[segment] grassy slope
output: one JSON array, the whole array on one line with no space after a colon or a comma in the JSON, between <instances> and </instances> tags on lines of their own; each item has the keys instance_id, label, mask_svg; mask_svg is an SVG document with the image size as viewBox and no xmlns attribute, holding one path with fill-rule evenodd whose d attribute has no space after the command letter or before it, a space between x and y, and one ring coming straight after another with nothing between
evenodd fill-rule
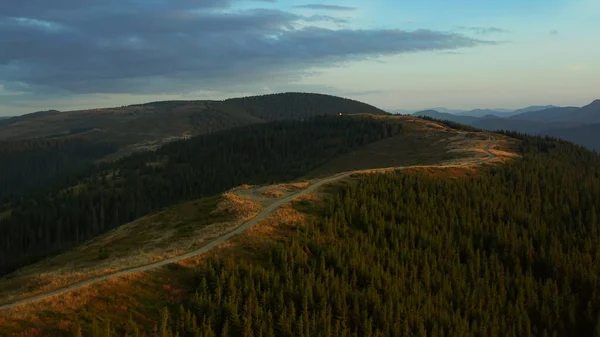
<instances>
[{"instance_id":1,"label":"grassy slope","mask_svg":"<svg viewBox=\"0 0 600 337\"><path fill-rule=\"evenodd\" d=\"M489 134L485 132L472 132L456 130L434 122L408 116L382 116L382 118L401 124L404 130L401 134L369 144L355 151L338 157L309 173L307 177L323 176L350 170L359 170L403 166L449 164L458 161L465 161L468 156L474 159L487 156L481 150L489 140ZM500 135L495 135L498 139L497 145L491 150L502 158L514 157L515 148L517 143L514 139Z\"/></svg>"}]
</instances>

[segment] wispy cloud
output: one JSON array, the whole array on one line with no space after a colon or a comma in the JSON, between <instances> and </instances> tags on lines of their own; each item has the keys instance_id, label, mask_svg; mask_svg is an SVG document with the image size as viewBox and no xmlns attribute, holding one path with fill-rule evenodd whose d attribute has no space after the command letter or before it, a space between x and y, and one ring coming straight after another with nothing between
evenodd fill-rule
<instances>
[{"instance_id":1,"label":"wispy cloud","mask_svg":"<svg viewBox=\"0 0 600 337\"><path fill-rule=\"evenodd\" d=\"M510 31L501 28L495 27L472 27L460 26L456 28L460 31L467 31L480 35L496 34L509 32Z\"/></svg>"},{"instance_id":2,"label":"wispy cloud","mask_svg":"<svg viewBox=\"0 0 600 337\"><path fill-rule=\"evenodd\" d=\"M335 5L319 4L307 4L305 5L299 5L294 7L298 8L307 9L318 10L322 10L341 11L353 11L358 9L356 7L344 6Z\"/></svg>"}]
</instances>

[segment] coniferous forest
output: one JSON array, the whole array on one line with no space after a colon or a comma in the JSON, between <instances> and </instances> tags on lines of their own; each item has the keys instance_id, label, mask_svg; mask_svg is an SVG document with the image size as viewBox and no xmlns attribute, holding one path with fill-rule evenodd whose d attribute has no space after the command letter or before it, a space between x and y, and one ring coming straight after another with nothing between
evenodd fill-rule
<instances>
[{"instance_id":1,"label":"coniferous forest","mask_svg":"<svg viewBox=\"0 0 600 337\"><path fill-rule=\"evenodd\" d=\"M47 190L47 184L53 184L64 181L72 175L88 168L93 161L116 150L116 145L106 142L92 142L75 137L62 139L42 139L12 140L0 141L0 203L6 201L32 193L39 194Z\"/></svg>"},{"instance_id":2,"label":"coniferous forest","mask_svg":"<svg viewBox=\"0 0 600 337\"><path fill-rule=\"evenodd\" d=\"M444 175L400 172L362 177L333 194L313 222L299 226L296 233L283 241L265 243L255 257L240 259L211 257L197 268L195 286L185 301L156 313L156 325L148 326L135 323L135 314L129 322L110 322L100 317L92 323L82 319L82 331L93 336L126 335L133 336L501 336L600 336L600 245L598 212L600 208L600 156L564 141L510 134L522 138L521 149L523 158L502 166L486 167L476 175L452 179Z\"/></svg>"},{"instance_id":3,"label":"coniferous forest","mask_svg":"<svg viewBox=\"0 0 600 337\"><path fill-rule=\"evenodd\" d=\"M305 174L336 156L366 144L401 132L401 125L370 118L337 117L316 117L301 121L283 121L238 128L170 143L155 151L137 154L112 163L103 164L79 174L81 180L57 186L51 193L39 193L14 199L0 207L0 276L49 255L58 253L130 221L178 202L213 195L242 184L260 184L292 180ZM50 156L60 168L60 156ZM69 151L59 149L58 153L67 155Z\"/></svg>"}]
</instances>

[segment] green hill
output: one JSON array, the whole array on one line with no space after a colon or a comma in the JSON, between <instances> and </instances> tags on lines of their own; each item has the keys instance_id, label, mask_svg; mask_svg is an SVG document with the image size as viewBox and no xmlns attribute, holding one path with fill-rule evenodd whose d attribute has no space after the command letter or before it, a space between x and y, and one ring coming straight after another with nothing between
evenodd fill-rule
<instances>
[{"instance_id":1,"label":"green hill","mask_svg":"<svg viewBox=\"0 0 600 337\"><path fill-rule=\"evenodd\" d=\"M372 142L401 133L401 126L383 119L337 116L333 117L315 117L304 120L264 123L223 131L169 143L154 151L139 153L112 163L103 164L78 177L77 183L56 188L48 193L39 193L13 202L0 208L0 213L9 210L9 215L0 219L0 275L49 255L65 250L118 226L177 202L213 195L242 184L258 184L292 180L304 175L337 156Z\"/></svg>"}]
</instances>

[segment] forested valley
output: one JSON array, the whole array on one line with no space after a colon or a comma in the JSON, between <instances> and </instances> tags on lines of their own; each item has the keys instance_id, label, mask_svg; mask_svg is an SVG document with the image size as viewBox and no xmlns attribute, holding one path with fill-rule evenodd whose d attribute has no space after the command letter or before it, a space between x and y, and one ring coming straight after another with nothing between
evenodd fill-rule
<instances>
[{"instance_id":1,"label":"forested valley","mask_svg":"<svg viewBox=\"0 0 600 337\"><path fill-rule=\"evenodd\" d=\"M250 256L235 259L212 256L197 267L195 285L185 300L156 313L155 324L136 322L136 308L131 308L129 321L111 321L109 317L82 317L74 327L74 335L181 336L546 336L598 336L600 332L600 245L598 212L600 208L600 156L575 145L553 139L510 134L521 139L522 158L504 165L481 168L478 174L453 178L441 169L437 175L415 171L363 176L334 193L310 223L300 225L291 237L252 248Z\"/></svg>"},{"instance_id":2,"label":"forested valley","mask_svg":"<svg viewBox=\"0 0 600 337\"><path fill-rule=\"evenodd\" d=\"M336 156L366 144L401 132L401 125L371 118L337 117L316 117L299 121L281 121L238 128L169 143L155 151L139 153L115 162L102 164L90 169L73 184L73 179L64 184L56 183L52 192L11 199L0 208L0 276L44 257L61 252L118 226L181 201L213 195L242 184L260 184L294 180ZM70 152L62 148L48 154L58 169L63 161L59 160ZM23 162L29 164L30 171L36 169L32 162L42 161L45 156L35 156L27 162L25 151ZM12 169L11 165L3 164L5 170ZM42 162L40 167L47 168L48 164Z\"/></svg>"}]
</instances>

